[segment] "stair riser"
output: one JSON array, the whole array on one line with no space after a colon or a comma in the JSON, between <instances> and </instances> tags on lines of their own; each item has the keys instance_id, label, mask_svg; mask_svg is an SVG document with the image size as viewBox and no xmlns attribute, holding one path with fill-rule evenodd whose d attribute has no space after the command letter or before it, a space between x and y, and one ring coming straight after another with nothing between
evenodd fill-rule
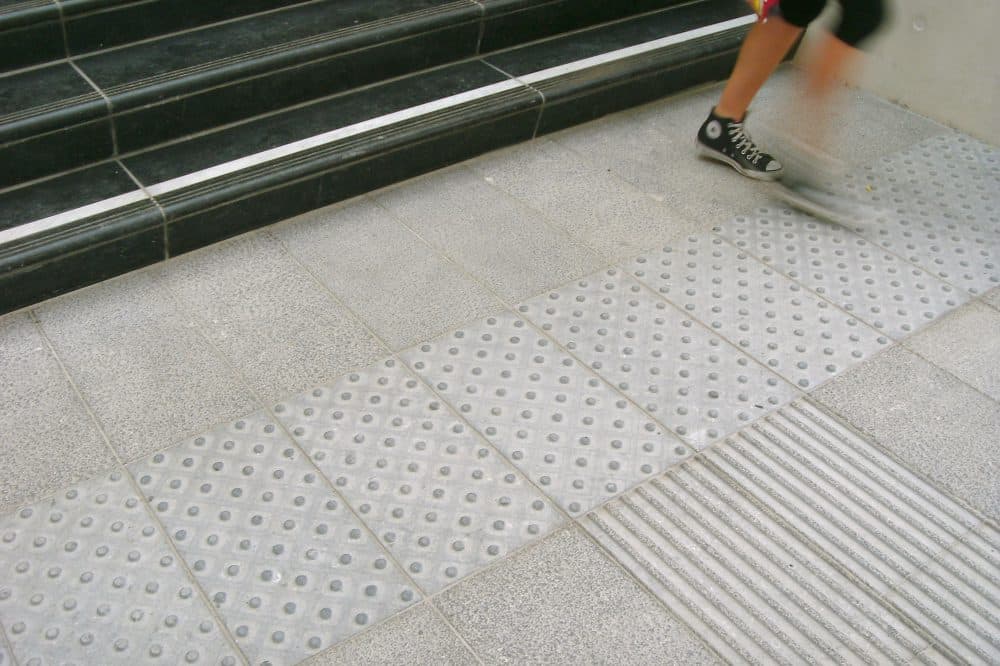
<instances>
[{"instance_id":1,"label":"stair riser","mask_svg":"<svg viewBox=\"0 0 1000 666\"><path fill-rule=\"evenodd\" d=\"M110 123L107 118L77 125L66 129L47 133L37 137L0 146L0 188L8 187L110 158L114 152Z\"/></svg>"}]
</instances>

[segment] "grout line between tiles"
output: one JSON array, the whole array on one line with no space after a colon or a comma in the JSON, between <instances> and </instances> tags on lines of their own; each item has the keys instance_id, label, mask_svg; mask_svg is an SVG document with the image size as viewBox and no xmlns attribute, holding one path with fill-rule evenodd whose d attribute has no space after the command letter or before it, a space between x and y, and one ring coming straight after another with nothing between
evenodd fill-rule
<instances>
[{"instance_id":1,"label":"grout line between tiles","mask_svg":"<svg viewBox=\"0 0 1000 666\"><path fill-rule=\"evenodd\" d=\"M69 374L68 370L42 326L36 314L32 310L31 318L53 357L57 361L64 376L94 424L117 463L116 470L126 478L133 492L141 503L147 515L159 529L164 542L169 549L183 574L196 590L209 615L214 620L223 636L235 654L241 658L244 664L249 665L250 661L236 642L235 638L211 601L171 538L169 531L153 509L147 497L112 444L104 428L76 383ZM102 473L88 478L93 479L100 478Z\"/></svg>"},{"instance_id":2,"label":"grout line between tiles","mask_svg":"<svg viewBox=\"0 0 1000 666\"><path fill-rule=\"evenodd\" d=\"M525 81L521 78L509 73L485 59L480 59L484 64L501 74L529 89L539 95L541 102L533 131L531 136L531 140L537 138L542 118L547 107L547 98L543 91L534 85Z\"/></svg>"},{"instance_id":3,"label":"grout line between tiles","mask_svg":"<svg viewBox=\"0 0 1000 666\"><path fill-rule=\"evenodd\" d=\"M13 666L18 666L19 662L14 652L12 643L8 637L1 621L0 624L0 648L4 648L10 657Z\"/></svg>"},{"instance_id":4,"label":"grout line between tiles","mask_svg":"<svg viewBox=\"0 0 1000 666\"><path fill-rule=\"evenodd\" d=\"M76 63L73 59L67 59L68 63L78 75L86 81L101 98L105 104L112 142L113 155L117 156L119 151L114 109L111 99L108 96ZM59 131L58 129L52 132Z\"/></svg>"},{"instance_id":5,"label":"grout line between tiles","mask_svg":"<svg viewBox=\"0 0 1000 666\"><path fill-rule=\"evenodd\" d=\"M255 398L263 405L263 411L300 453L305 461L326 484L332 493L340 499L389 560L424 599L428 600L467 579L468 575L434 593L428 593L421 584L411 577L408 570L357 511L347 497L341 493L315 462L298 439L289 430L285 423L274 414L272 403L262 402L241 371L223 357L225 362L237 375ZM366 329L371 336L382 346L386 354L396 361L409 374L426 385L422 378L414 374L384 340L372 329L296 256L290 252L282 239L274 238L290 257L309 277L321 291L325 293ZM527 542L517 549L510 551L493 564L497 564L522 548L533 545L555 530L550 530L549 534L540 534L538 538ZM495 451L513 472L525 478L526 483L535 485L495 449L491 442L486 441L486 445ZM460 421L467 422L448 401L441 401ZM199 325L199 333L221 357L221 351L207 338ZM456 627L442 615L451 630L460 635ZM556 513L563 513L558 504L551 502ZM390 613L383 621L395 617L396 613ZM569 521L568 517L563 514L563 524ZM477 654L473 651L473 655L482 663Z\"/></svg>"},{"instance_id":6,"label":"grout line between tiles","mask_svg":"<svg viewBox=\"0 0 1000 666\"><path fill-rule=\"evenodd\" d=\"M69 47L68 33L66 25L66 20L64 8L61 0L53 0L59 15L59 21L63 44L63 48L66 61L71 63L71 55Z\"/></svg>"}]
</instances>

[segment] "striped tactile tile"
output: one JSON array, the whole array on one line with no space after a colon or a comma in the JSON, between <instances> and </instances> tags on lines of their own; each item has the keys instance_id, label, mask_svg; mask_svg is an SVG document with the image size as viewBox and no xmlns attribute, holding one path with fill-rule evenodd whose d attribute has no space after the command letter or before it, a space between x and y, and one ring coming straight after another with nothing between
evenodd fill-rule
<instances>
[{"instance_id":1,"label":"striped tactile tile","mask_svg":"<svg viewBox=\"0 0 1000 666\"><path fill-rule=\"evenodd\" d=\"M804 400L778 411L586 517L584 524L613 554L726 659L735 663L933 663L935 658L971 663L1000 663L1000 627L997 611L1000 594L1000 532L902 467Z\"/></svg>"}]
</instances>

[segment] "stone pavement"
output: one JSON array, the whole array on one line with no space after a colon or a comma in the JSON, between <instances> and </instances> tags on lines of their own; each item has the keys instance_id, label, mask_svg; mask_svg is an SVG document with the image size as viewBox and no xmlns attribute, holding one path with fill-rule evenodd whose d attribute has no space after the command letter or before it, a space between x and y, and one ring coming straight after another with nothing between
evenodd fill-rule
<instances>
[{"instance_id":1,"label":"stone pavement","mask_svg":"<svg viewBox=\"0 0 1000 666\"><path fill-rule=\"evenodd\" d=\"M848 184L884 212L878 221L847 231L783 209L758 185L690 155L693 132L718 91L710 88L623 113L284 223L0 318L0 664L222 663L650 663L1000 663L1000 151L871 96L851 91L837 150L863 165ZM784 75L761 96L758 118L777 108L791 77Z\"/></svg>"}]
</instances>

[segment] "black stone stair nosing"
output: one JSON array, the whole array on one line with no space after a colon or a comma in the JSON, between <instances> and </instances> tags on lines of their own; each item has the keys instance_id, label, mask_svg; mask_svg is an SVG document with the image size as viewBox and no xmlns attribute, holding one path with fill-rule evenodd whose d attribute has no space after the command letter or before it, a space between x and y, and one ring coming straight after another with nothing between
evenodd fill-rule
<instances>
[{"instance_id":1,"label":"black stone stair nosing","mask_svg":"<svg viewBox=\"0 0 1000 666\"><path fill-rule=\"evenodd\" d=\"M65 57L65 43L63 37L59 7L51 0L36 0L0 7L0 73L37 65Z\"/></svg>"},{"instance_id":2,"label":"black stone stair nosing","mask_svg":"<svg viewBox=\"0 0 1000 666\"><path fill-rule=\"evenodd\" d=\"M29 237L0 247L0 313L12 311L67 292L161 261L165 259L165 231L162 213L149 198L142 201L78 221L71 226L51 233Z\"/></svg>"}]
</instances>

